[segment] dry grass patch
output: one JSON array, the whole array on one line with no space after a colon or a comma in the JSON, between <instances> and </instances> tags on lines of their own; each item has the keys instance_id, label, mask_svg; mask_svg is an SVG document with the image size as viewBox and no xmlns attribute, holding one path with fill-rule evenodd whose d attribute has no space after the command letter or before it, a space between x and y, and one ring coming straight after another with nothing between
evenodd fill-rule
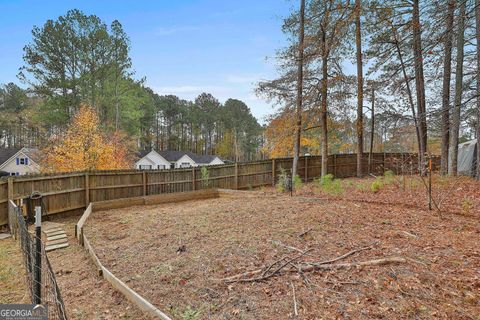
<instances>
[{"instance_id":1,"label":"dry grass patch","mask_svg":"<svg viewBox=\"0 0 480 320\"><path fill-rule=\"evenodd\" d=\"M0 286L1 290L0 299L0 304L15 303L29 303L28 289L26 285L24 267L20 248L17 242L12 238L8 238L0 241Z\"/></svg>"}]
</instances>

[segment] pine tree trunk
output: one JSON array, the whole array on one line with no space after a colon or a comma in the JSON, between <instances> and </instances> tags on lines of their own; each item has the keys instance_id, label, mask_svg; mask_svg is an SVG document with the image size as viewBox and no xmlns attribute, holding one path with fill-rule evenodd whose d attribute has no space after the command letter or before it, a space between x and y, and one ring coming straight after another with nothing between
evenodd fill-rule
<instances>
[{"instance_id":1,"label":"pine tree trunk","mask_svg":"<svg viewBox=\"0 0 480 320\"><path fill-rule=\"evenodd\" d=\"M361 0L356 0L355 3L356 16L355 20L356 30L356 45L357 79L357 121L356 125L357 133L357 177L361 177L362 175L363 142L363 74L362 46L361 33L361 6L362 8Z\"/></svg>"},{"instance_id":2,"label":"pine tree trunk","mask_svg":"<svg viewBox=\"0 0 480 320\"><path fill-rule=\"evenodd\" d=\"M441 157L441 167L440 174L445 175L448 171L449 136L450 124L450 92L451 70L453 27L455 4L455 0L449 0L448 5L448 9L446 19L446 24L444 48L445 54L444 58L443 73L442 105L442 134Z\"/></svg>"},{"instance_id":3,"label":"pine tree trunk","mask_svg":"<svg viewBox=\"0 0 480 320\"><path fill-rule=\"evenodd\" d=\"M455 70L455 89L454 108L452 114L452 119L450 135L449 160L448 173L453 176L457 175L458 149L460 125L461 108L463 85L463 71L464 49L464 37L465 21L466 1L461 1L460 10L458 20L457 45L456 72Z\"/></svg>"},{"instance_id":4,"label":"pine tree trunk","mask_svg":"<svg viewBox=\"0 0 480 320\"><path fill-rule=\"evenodd\" d=\"M321 176L325 176L328 171L328 139L327 116L327 100L328 78L328 56L326 51L325 34L323 34L322 43L323 50L322 51L322 70L321 93L321 154L322 158L321 165Z\"/></svg>"},{"instance_id":5,"label":"pine tree trunk","mask_svg":"<svg viewBox=\"0 0 480 320\"><path fill-rule=\"evenodd\" d=\"M375 112L374 107L375 109L375 89L372 87L371 116L371 125L370 140L368 165L369 167L369 173L371 173L371 168L373 157L374 134L375 126Z\"/></svg>"},{"instance_id":6,"label":"pine tree trunk","mask_svg":"<svg viewBox=\"0 0 480 320\"><path fill-rule=\"evenodd\" d=\"M479 97L480 91L480 33L480 0L476 0L475 3L476 28L477 53L477 102L476 100L477 106L477 118L476 129L477 149L477 153L476 164L477 162L476 174L477 180L480 180L480 95Z\"/></svg>"},{"instance_id":7,"label":"pine tree trunk","mask_svg":"<svg viewBox=\"0 0 480 320\"><path fill-rule=\"evenodd\" d=\"M304 27L305 5L305 0L301 0L300 11L299 42L298 49L298 53L297 86L296 109L296 119L295 132L294 151L292 169L292 176L297 175L298 167L298 163L300 150L301 128L302 112L302 108L303 76L303 62L304 40Z\"/></svg>"},{"instance_id":8,"label":"pine tree trunk","mask_svg":"<svg viewBox=\"0 0 480 320\"><path fill-rule=\"evenodd\" d=\"M415 71L416 91L418 115L419 121L418 126L420 138L419 140L420 144L420 150L419 161L421 175L425 173L425 155L427 148L427 133L426 110L425 93L422 50L420 17L419 4L419 0L413 0L413 13L412 17L413 39L414 63Z\"/></svg>"},{"instance_id":9,"label":"pine tree trunk","mask_svg":"<svg viewBox=\"0 0 480 320\"><path fill-rule=\"evenodd\" d=\"M418 148L418 153L421 154L421 150L420 146L421 144L420 140L419 127L418 123L419 123L413 100L412 90L411 90L409 77L408 77L405 64L402 53L397 36L397 32L395 28L392 23L392 32L394 36L394 40L397 53L400 63L406 87L407 94L410 107L412 112L412 116L414 120L415 129L416 133Z\"/></svg>"}]
</instances>

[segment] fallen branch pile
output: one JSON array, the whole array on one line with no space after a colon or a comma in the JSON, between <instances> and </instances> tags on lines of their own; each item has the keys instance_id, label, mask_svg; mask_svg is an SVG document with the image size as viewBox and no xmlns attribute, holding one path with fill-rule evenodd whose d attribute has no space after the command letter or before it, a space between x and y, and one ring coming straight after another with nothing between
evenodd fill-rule
<instances>
[{"instance_id":1,"label":"fallen branch pile","mask_svg":"<svg viewBox=\"0 0 480 320\"><path fill-rule=\"evenodd\" d=\"M335 258L319 262L307 262L295 263L301 258L314 249L308 249L293 257L284 257L262 268L234 275L220 280L228 283L239 282L252 282L263 281L275 276L288 273L297 272L301 274L305 272L318 271L345 269L356 267L373 266L392 264L406 263L408 259L401 257L391 257L348 263L336 263L339 261L355 254L359 252L371 249L371 247L365 247L353 250L347 253Z\"/></svg>"}]
</instances>

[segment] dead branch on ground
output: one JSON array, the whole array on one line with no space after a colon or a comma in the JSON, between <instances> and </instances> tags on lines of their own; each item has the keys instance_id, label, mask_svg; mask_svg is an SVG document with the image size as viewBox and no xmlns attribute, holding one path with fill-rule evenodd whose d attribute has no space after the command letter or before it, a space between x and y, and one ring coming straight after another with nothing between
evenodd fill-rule
<instances>
[{"instance_id":1,"label":"dead branch on ground","mask_svg":"<svg viewBox=\"0 0 480 320\"><path fill-rule=\"evenodd\" d=\"M283 257L264 268L242 273L218 280L229 283L238 282L254 282L263 281L277 275L282 274L297 272L302 275L306 272L346 269L357 267L374 266L378 266L392 264L406 263L408 260L402 257L391 257L348 263L337 263L338 261L346 258L358 252L370 249L372 247L363 247L346 253L338 257L319 262L311 262L293 263L314 249L309 249L302 252L293 258ZM272 271L271 271L275 265L280 265Z\"/></svg>"}]
</instances>

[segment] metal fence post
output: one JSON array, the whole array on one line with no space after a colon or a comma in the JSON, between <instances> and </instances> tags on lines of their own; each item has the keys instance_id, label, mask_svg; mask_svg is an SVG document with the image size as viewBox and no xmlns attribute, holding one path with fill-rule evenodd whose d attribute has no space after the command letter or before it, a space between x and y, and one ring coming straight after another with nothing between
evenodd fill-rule
<instances>
[{"instance_id":1,"label":"metal fence post","mask_svg":"<svg viewBox=\"0 0 480 320\"><path fill-rule=\"evenodd\" d=\"M35 242L36 248L35 252L34 273L34 304L41 304L41 267L42 269L41 260L42 260L41 255L42 246L41 239L41 217L42 211L40 206L35 206L35 235L36 233Z\"/></svg>"}]
</instances>

